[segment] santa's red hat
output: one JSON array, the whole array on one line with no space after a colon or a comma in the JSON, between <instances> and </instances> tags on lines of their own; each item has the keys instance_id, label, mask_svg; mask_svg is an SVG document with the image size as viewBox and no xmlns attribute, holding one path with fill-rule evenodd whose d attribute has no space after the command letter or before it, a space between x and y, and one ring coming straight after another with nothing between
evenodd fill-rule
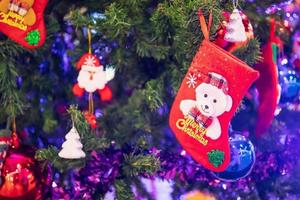
<instances>
[{"instance_id":1,"label":"santa's red hat","mask_svg":"<svg viewBox=\"0 0 300 200\"><path fill-rule=\"evenodd\" d=\"M90 71L99 71L103 69L103 67L100 62L100 61L97 56L90 53L85 53L76 64L76 68L79 70L84 69Z\"/></svg>"}]
</instances>

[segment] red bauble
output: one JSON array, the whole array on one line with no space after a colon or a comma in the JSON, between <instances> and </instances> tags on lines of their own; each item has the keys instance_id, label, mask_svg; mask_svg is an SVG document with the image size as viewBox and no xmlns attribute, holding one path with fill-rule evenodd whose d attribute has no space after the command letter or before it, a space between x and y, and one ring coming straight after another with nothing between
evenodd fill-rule
<instances>
[{"instance_id":1,"label":"red bauble","mask_svg":"<svg viewBox=\"0 0 300 200\"><path fill-rule=\"evenodd\" d=\"M225 20L223 20L218 30L217 31L217 36L215 41L213 42L216 44L226 50L230 52L232 52L238 48L247 45L248 41L254 38L253 28L249 20L248 15L247 17L244 13L240 12L240 14L242 18L243 25L244 25L247 37L247 41L243 42L238 42L234 43L225 41L224 38L226 31L227 24L229 20L230 14L229 12L223 12L223 18L224 16Z\"/></svg>"},{"instance_id":2,"label":"red bauble","mask_svg":"<svg viewBox=\"0 0 300 200\"><path fill-rule=\"evenodd\" d=\"M17 149L12 149L9 154L5 159L3 168L2 173L3 183L0 188L0 200L37 200L42 199L42 183L44 179L44 175L42 175L41 170L37 163L34 159L34 151L28 147L24 147Z\"/></svg>"}]
</instances>

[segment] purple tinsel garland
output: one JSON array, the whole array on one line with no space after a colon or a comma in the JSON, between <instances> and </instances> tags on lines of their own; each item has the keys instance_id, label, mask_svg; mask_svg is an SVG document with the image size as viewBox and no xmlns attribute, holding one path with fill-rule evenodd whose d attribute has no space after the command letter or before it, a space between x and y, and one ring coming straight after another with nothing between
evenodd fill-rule
<instances>
[{"instance_id":1,"label":"purple tinsel garland","mask_svg":"<svg viewBox=\"0 0 300 200\"><path fill-rule=\"evenodd\" d=\"M281 124L273 127L271 131L272 135L266 135L266 138L256 139L256 161L253 169L250 175L235 182L226 182L218 180L211 172L205 169L199 164L195 162L183 151L179 153L158 150L157 148L153 148L144 154L151 153L160 159L161 165L161 169L154 175L165 180L178 181L182 184L181 192L186 192L190 188L183 186L197 184L201 187L212 191L217 196L221 198L237 198L241 191L246 195L255 194L260 197L272 199L272 196L276 196L275 191L256 191L262 188L267 189L270 182L276 179L284 185L284 181L295 179L300 176L300 153L298 149L300 142L300 137L297 136L300 132L296 124L288 129L286 126ZM72 178L73 187L68 188L55 184L53 188L53 199L76 199L84 197L84 199L91 200L96 196L102 194L102 195L111 190L113 185L121 170L123 158L123 154L128 153L128 148L122 150L111 147L100 153L93 152L91 158L87 163L85 167L78 172L75 172ZM289 186L288 190L292 193L296 188ZM297 131L297 134L291 134L291 131ZM291 197L296 196L291 194Z\"/></svg>"}]
</instances>

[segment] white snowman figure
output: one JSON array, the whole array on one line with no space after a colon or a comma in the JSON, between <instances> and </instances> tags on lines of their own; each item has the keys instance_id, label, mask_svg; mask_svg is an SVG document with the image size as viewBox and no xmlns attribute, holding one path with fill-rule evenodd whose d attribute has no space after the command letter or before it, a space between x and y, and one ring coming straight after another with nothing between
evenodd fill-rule
<instances>
[{"instance_id":1,"label":"white snowman figure","mask_svg":"<svg viewBox=\"0 0 300 200\"><path fill-rule=\"evenodd\" d=\"M229 112L232 107L232 99L230 95L228 95L228 85L226 79L222 76L216 73L210 72L208 75L208 80L200 84L195 90L196 94L196 100L187 99L181 101L180 105L180 109L185 116L192 117L202 128L207 130L206 136L216 141L221 135L221 126L217 116L221 116L225 112Z\"/></svg>"}]
</instances>

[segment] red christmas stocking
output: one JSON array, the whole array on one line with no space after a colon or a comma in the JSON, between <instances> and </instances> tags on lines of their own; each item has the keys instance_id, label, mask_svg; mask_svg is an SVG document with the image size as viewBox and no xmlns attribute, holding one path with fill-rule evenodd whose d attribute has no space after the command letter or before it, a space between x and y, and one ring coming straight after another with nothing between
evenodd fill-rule
<instances>
[{"instance_id":1,"label":"red christmas stocking","mask_svg":"<svg viewBox=\"0 0 300 200\"><path fill-rule=\"evenodd\" d=\"M257 136L262 135L268 128L271 124L274 116L279 99L278 76L278 71L276 63L277 61L277 47L282 48L282 42L275 34L276 29L275 20L271 18L270 25L270 35L269 40L262 49L262 54L263 60L254 67L260 72L260 78L256 81L256 86L259 93L259 99L258 118L255 131Z\"/></svg>"},{"instance_id":2,"label":"red christmas stocking","mask_svg":"<svg viewBox=\"0 0 300 200\"><path fill-rule=\"evenodd\" d=\"M182 83L172 107L169 121L170 125L178 140L183 147L192 157L206 168L216 172L224 171L230 162L230 153L228 137L228 126L240 102L253 81L258 78L259 73L246 65L246 64L213 43L209 41L209 29L201 12L199 12L199 17L201 26L205 39L200 46ZM212 21L210 17L209 27Z\"/></svg>"},{"instance_id":3,"label":"red christmas stocking","mask_svg":"<svg viewBox=\"0 0 300 200\"><path fill-rule=\"evenodd\" d=\"M7 35L10 38L23 46L27 48L36 48L40 46L44 43L46 37L46 33L44 21L44 10L47 4L48 0L0 0L0 31Z\"/></svg>"}]
</instances>

